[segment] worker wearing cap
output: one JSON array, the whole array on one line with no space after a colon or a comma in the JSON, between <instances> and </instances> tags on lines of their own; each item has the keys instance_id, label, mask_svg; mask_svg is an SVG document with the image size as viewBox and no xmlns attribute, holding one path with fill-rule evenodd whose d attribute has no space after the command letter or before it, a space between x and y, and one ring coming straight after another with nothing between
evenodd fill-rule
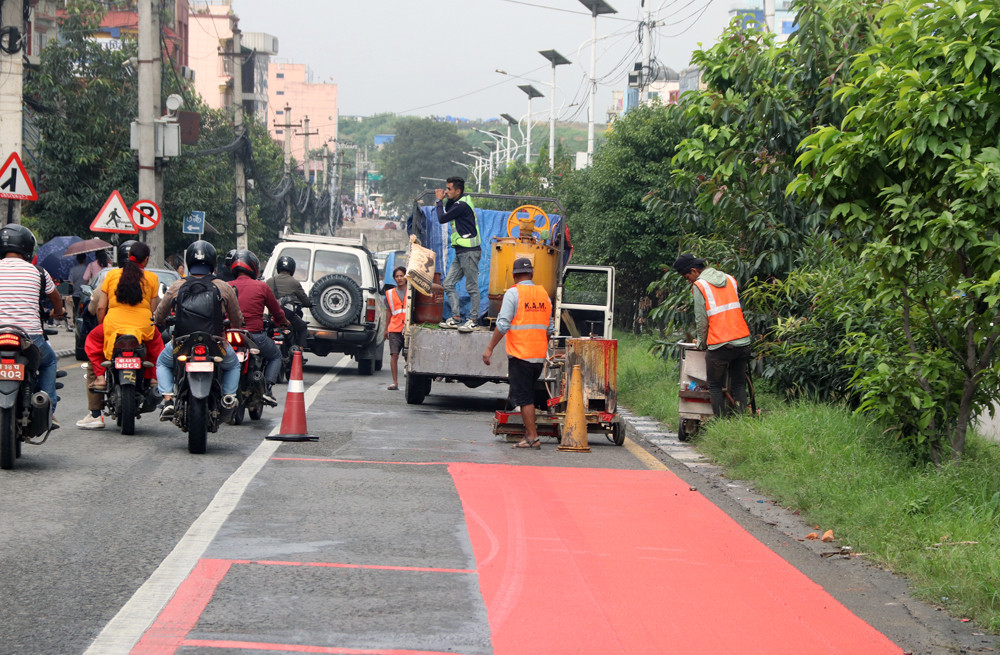
<instances>
[{"instance_id":1,"label":"worker wearing cap","mask_svg":"<svg viewBox=\"0 0 1000 655\"><path fill-rule=\"evenodd\" d=\"M515 260L512 267L514 285L505 292L494 330L490 342L482 356L484 364L490 365L493 350L506 335L506 349L508 357L509 400L511 405L520 408L525 428L525 438L512 447L541 449L535 422L534 385L541 375L547 356L549 335L554 331L551 300L546 290L532 282L533 266L530 259L521 257Z\"/></svg>"},{"instance_id":2,"label":"worker wearing cap","mask_svg":"<svg viewBox=\"0 0 1000 655\"><path fill-rule=\"evenodd\" d=\"M743 412L747 404L746 381L746 371L751 357L749 329L744 317L738 295L738 286L734 277L713 268L707 268L704 261L689 253L682 253L672 265L678 273L692 284L693 303L695 311L698 350L706 350L706 372L714 416L721 417L728 413L724 389L727 372L729 373L729 391L738 412Z\"/></svg>"}]
</instances>

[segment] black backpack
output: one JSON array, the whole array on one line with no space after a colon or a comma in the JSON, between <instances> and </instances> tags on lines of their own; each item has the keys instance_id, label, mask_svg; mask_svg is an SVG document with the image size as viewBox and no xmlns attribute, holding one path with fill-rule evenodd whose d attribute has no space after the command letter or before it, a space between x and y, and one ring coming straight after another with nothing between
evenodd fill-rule
<instances>
[{"instance_id":1,"label":"black backpack","mask_svg":"<svg viewBox=\"0 0 1000 655\"><path fill-rule=\"evenodd\" d=\"M174 329L174 337L183 336L196 332L206 332L220 337L224 335L224 319L221 292L214 283L215 277L210 275L200 277L188 276L178 290L175 305L176 319Z\"/></svg>"}]
</instances>

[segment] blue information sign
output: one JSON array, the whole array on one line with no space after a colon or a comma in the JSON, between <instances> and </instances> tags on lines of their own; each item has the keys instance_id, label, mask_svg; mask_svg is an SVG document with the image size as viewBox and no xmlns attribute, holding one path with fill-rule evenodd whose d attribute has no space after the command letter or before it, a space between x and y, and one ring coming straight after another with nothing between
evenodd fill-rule
<instances>
[{"instance_id":1,"label":"blue information sign","mask_svg":"<svg viewBox=\"0 0 1000 655\"><path fill-rule=\"evenodd\" d=\"M183 232L187 234L204 234L205 226L205 211L194 211L183 218Z\"/></svg>"}]
</instances>

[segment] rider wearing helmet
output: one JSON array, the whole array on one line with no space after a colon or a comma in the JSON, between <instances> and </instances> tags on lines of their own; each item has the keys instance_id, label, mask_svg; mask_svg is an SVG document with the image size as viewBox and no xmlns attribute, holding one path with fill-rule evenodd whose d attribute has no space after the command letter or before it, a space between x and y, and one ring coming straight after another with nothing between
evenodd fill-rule
<instances>
[{"instance_id":1,"label":"rider wearing helmet","mask_svg":"<svg viewBox=\"0 0 1000 655\"><path fill-rule=\"evenodd\" d=\"M217 272L217 278L226 282L232 282L235 278L235 274L232 269L233 263L239 250L233 249L227 252L222 265Z\"/></svg>"},{"instance_id":2,"label":"rider wearing helmet","mask_svg":"<svg viewBox=\"0 0 1000 655\"><path fill-rule=\"evenodd\" d=\"M66 317L62 298L48 273L30 264L36 245L35 237L29 229L19 224L9 224L0 228L0 297L4 298L0 305L0 324L14 325L24 330L31 338L41 355L38 370L38 387L49 395L53 412L57 403L56 382L58 359L45 337L40 316L40 300L46 295L53 305L52 318L57 320ZM53 427L59 426L53 419Z\"/></svg>"},{"instance_id":3,"label":"rider wearing helmet","mask_svg":"<svg viewBox=\"0 0 1000 655\"><path fill-rule=\"evenodd\" d=\"M296 266L295 260L287 255L283 255L278 258L275 268L275 275L267 281L267 285L271 290L280 303L284 303L285 299L290 297L305 307L311 307L311 302L298 279L294 277ZM308 334L307 324L303 318L292 312L286 312L286 317L291 324L296 344L301 348L305 348Z\"/></svg>"},{"instance_id":4,"label":"rider wearing helmet","mask_svg":"<svg viewBox=\"0 0 1000 655\"><path fill-rule=\"evenodd\" d=\"M232 328L243 328L244 322L234 288L213 276L217 261L217 252L212 244L202 239L191 244L186 250L185 261L189 275L171 285L161 300L154 315L154 322L162 329L171 311L175 311L174 337L184 336L196 330L209 332L220 337L224 337L223 313L227 314ZM157 361L157 377L159 390L164 399L160 420L170 420L174 414L174 364L173 341L166 344ZM222 373L222 406L226 409L235 409L237 402L235 395L238 390L240 373L239 361L233 348L226 341L225 345L226 355L220 366ZM186 307L186 299L192 296L191 290L203 288L208 281L218 290L216 305L211 316L196 315Z\"/></svg>"},{"instance_id":5,"label":"rider wearing helmet","mask_svg":"<svg viewBox=\"0 0 1000 655\"><path fill-rule=\"evenodd\" d=\"M290 324L285 314L273 293L266 283L257 279L260 268L259 260L255 254L247 249L236 250L231 267L232 274L236 277L229 283L237 290L238 299L246 324L246 328L266 361L264 373L268 389L264 397L265 402L275 407L277 403L271 392L272 385L276 383L281 369L281 352L264 329L263 314L266 308L277 326Z\"/></svg>"}]
</instances>

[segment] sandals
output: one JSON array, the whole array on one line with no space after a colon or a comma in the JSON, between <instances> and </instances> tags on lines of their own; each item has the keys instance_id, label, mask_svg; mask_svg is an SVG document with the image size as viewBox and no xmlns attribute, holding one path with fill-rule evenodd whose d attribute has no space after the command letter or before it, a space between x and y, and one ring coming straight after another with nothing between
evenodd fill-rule
<instances>
[{"instance_id":1,"label":"sandals","mask_svg":"<svg viewBox=\"0 0 1000 655\"><path fill-rule=\"evenodd\" d=\"M400 388L395 384L390 384L387 388L387 390L397 390Z\"/></svg>"},{"instance_id":2,"label":"sandals","mask_svg":"<svg viewBox=\"0 0 1000 655\"><path fill-rule=\"evenodd\" d=\"M540 450L540 439L536 438L536 439L532 441L526 439L512 445L512 449L533 449Z\"/></svg>"}]
</instances>

